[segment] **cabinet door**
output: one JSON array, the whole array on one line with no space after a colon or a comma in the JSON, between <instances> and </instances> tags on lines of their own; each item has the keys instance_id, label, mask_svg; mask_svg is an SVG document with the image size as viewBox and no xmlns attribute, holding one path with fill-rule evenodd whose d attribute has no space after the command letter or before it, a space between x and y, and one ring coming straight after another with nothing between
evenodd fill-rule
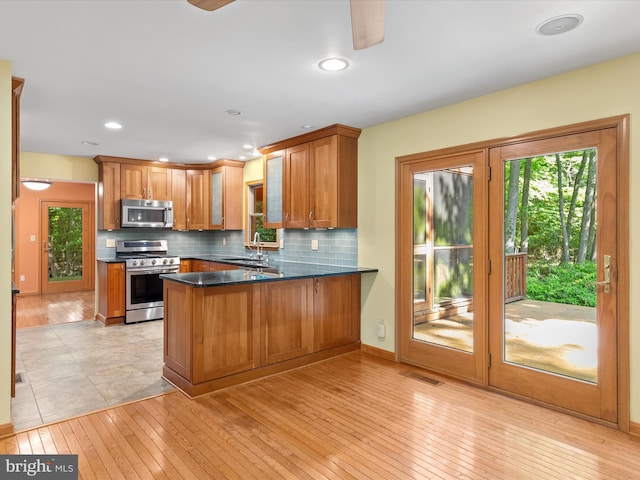
<instances>
[{"instance_id":1,"label":"cabinet door","mask_svg":"<svg viewBox=\"0 0 640 480\"><path fill-rule=\"evenodd\" d=\"M315 352L360 341L360 275L347 275L345 276L335 276L318 278L314 279L314 314L315 336Z\"/></svg>"},{"instance_id":2,"label":"cabinet door","mask_svg":"<svg viewBox=\"0 0 640 480\"><path fill-rule=\"evenodd\" d=\"M264 220L263 224L265 228L283 228L283 214L284 152L280 151L267 155L265 158L263 171L264 185Z\"/></svg>"},{"instance_id":3,"label":"cabinet door","mask_svg":"<svg viewBox=\"0 0 640 480\"><path fill-rule=\"evenodd\" d=\"M308 228L310 216L309 199L309 143L286 149L284 175L285 179L284 194L284 210L285 214L284 223L285 228Z\"/></svg>"},{"instance_id":4,"label":"cabinet door","mask_svg":"<svg viewBox=\"0 0 640 480\"><path fill-rule=\"evenodd\" d=\"M147 198L155 200L172 200L172 168L154 167L147 167Z\"/></svg>"},{"instance_id":5,"label":"cabinet door","mask_svg":"<svg viewBox=\"0 0 640 480\"><path fill-rule=\"evenodd\" d=\"M224 166L211 171L209 180L210 184L210 228L216 230L224 229L224 173Z\"/></svg>"},{"instance_id":6,"label":"cabinet door","mask_svg":"<svg viewBox=\"0 0 640 480\"><path fill-rule=\"evenodd\" d=\"M180 268L179 273L187 273L192 272L192 260L188 259L181 259L180 262Z\"/></svg>"},{"instance_id":7,"label":"cabinet door","mask_svg":"<svg viewBox=\"0 0 640 480\"><path fill-rule=\"evenodd\" d=\"M310 208L311 212L310 221L310 227L320 228L337 227L337 203L338 199L337 192L338 173L337 164L337 136L333 135L322 139L311 142L309 155L310 159Z\"/></svg>"},{"instance_id":8,"label":"cabinet door","mask_svg":"<svg viewBox=\"0 0 640 480\"><path fill-rule=\"evenodd\" d=\"M98 190L98 230L112 230L120 228L120 214L121 210L120 203L120 169L121 165L118 163L104 162L99 164L99 183L100 187Z\"/></svg>"},{"instance_id":9,"label":"cabinet door","mask_svg":"<svg viewBox=\"0 0 640 480\"><path fill-rule=\"evenodd\" d=\"M209 262L209 271L220 271L233 270L237 270L240 268L234 265L233 265L215 262Z\"/></svg>"},{"instance_id":10,"label":"cabinet door","mask_svg":"<svg viewBox=\"0 0 640 480\"><path fill-rule=\"evenodd\" d=\"M207 228L208 224L208 178L207 171L203 170L187 170L187 190L186 201L187 223L187 229L192 230L203 230Z\"/></svg>"},{"instance_id":11,"label":"cabinet door","mask_svg":"<svg viewBox=\"0 0 640 480\"><path fill-rule=\"evenodd\" d=\"M125 276L125 267L123 263L108 263L107 286L107 317L116 317L125 316L126 312L125 295L126 297Z\"/></svg>"},{"instance_id":12,"label":"cabinet door","mask_svg":"<svg viewBox=\"0 0 640 480\"><path fill-rule=\"evenodd\" d=\"M171 183L171 198L173 202L174 221L173 230L187 230L186 213L186 171L179 169L172 169L171 172L172 176Z\"/></svg>"},{"instance_id":13,"label":"cabinet door","mask_svg":"<svg viewBox=\"0 0 640 480\"><path fill-rule=\"evenodd\" d=\"M194 306L191 318L198 319L193 326L193 383L199 383L259 367L260 351L259 286L255 284L208 288L191 288L194 295Z\"/></svg>"},{"instance_id":14,"label":"cabinet door","mask_svg":"<svg viewBox=\"0 0 640 480\"><path fill-rule=\"evenodd\" d=\"M143 166L126 164L121 164L121 177L120 181L121 189L121 197L127 199L147 199L147 167Z\"/></svg>"},{"instance_id":15,"label":"cabinet door","mask_svg":"<svg viewBox=\"0 0 640 480\"><path fill-rule=\"evenodd\" d=\"M314 348L313 295L313 279L276 282L266 282L261 285L261 356L261 365L270 364L312 353Z\"/></svg>"},{"instance_id":16,"label":"cabinet door","mask_svg":"<svg viewBox=\"0 0 640 480\"><path fill-rule=\"evenodd\" d=\"M192 260L191 263L191 271L194 272L209 272L210 270L210 263L209 261L197 260Z\"/></svg>"}]
</instances>

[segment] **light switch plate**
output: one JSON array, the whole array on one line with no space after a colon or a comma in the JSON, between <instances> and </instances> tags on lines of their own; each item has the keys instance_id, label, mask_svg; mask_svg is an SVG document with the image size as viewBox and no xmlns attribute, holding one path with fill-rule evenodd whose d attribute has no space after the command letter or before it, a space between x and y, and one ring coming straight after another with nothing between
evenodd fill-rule
<instances>
[{"instance_id":1,"label":"light switch plate","mask_svg":"<svg viewBox=\"0 0 640 480\"><path fill-rule=\"evenodd\" d=\"M318 240L312 240L311 243L311 250L317 251L319 247Z\"/></svg>"},{"instance_id":2,"label":"light switch plate","mask_svg":"<svg viewBox=\"0 0 640 480\"><path fill-rule=\"evenodd\" d=\"M110 239L106 239L106 247L110 247L112 248L116 246L116 240L113 238L108 238Z\"/></svg>"}]
</instances>

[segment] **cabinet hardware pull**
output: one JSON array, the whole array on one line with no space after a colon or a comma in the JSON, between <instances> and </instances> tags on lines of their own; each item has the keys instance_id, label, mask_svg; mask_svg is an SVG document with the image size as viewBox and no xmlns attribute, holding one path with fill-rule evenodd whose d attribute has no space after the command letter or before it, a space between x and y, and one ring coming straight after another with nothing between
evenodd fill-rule
<instances>
[{"instance_id":1,"label":"cabinet hardware pull","mask_svg":"<svg viewBox=\"0 0 640 480\"><path fill-rule=\"evenodd\" d=\"M604 279L600 282L596 282L596 285L604 285L604 293L610 293L611 271L611 255L604 255L603 267L604 269Z\"/></svg>"},{"instance_id":2,"label":"cabinet hardware pull","mask_svg":"<svg viewBox=\"0 0 640 480\"><path fill-rule=\"evenodd\" d=\"M147 198L146 192L146 188L143 188L143 198Z\"/></svg>"},{"instance_id":3,"label":"cabinet hardware pull","mask_svg":"<svg viewBox=\"0 0 640 480\"><path fill-rule=\"evenodd\" d=\"M319 293L319 279L316 279L315 282L315 292L316 294Z\"/></svg>"}]
</instances>

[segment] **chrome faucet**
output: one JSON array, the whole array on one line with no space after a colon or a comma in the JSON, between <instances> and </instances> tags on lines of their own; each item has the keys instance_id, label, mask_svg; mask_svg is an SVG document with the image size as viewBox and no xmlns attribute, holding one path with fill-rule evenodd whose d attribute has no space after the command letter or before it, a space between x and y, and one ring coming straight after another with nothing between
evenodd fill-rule
<instances>
[{"instance_id":1,"label":"chrome faucet","mask_svg":"<svg viewBox=\"0 0 640 480\"><path fill-rule=\"evenodd\" d=\"M261 260L263 253L261 245L260 233L257 230L254 235L253 243L256 248L256 256L259 261Z\"/></svg>"}]
</instances>

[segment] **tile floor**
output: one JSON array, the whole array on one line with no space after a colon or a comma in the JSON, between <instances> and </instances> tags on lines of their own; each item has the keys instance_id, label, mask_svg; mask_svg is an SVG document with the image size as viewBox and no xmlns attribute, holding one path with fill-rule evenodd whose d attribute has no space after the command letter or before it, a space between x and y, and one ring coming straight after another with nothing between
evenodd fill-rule
<instances>
[{"instance_id":1,"label":"tile floor","mask_svg":"<svg viewBox=\"0 0 640 480\"><path fill-rule=\"evenodd\" d=\"M105 327L93 319L64 324L18 329L17 337L16 373L22 376L23 381L16 384L16 396L12 400L12 413L15 432L63 419L134 400L152 396L174 388L161 378L162 364L163 320L136 324Z\"/></svg>"}]
</instances>

